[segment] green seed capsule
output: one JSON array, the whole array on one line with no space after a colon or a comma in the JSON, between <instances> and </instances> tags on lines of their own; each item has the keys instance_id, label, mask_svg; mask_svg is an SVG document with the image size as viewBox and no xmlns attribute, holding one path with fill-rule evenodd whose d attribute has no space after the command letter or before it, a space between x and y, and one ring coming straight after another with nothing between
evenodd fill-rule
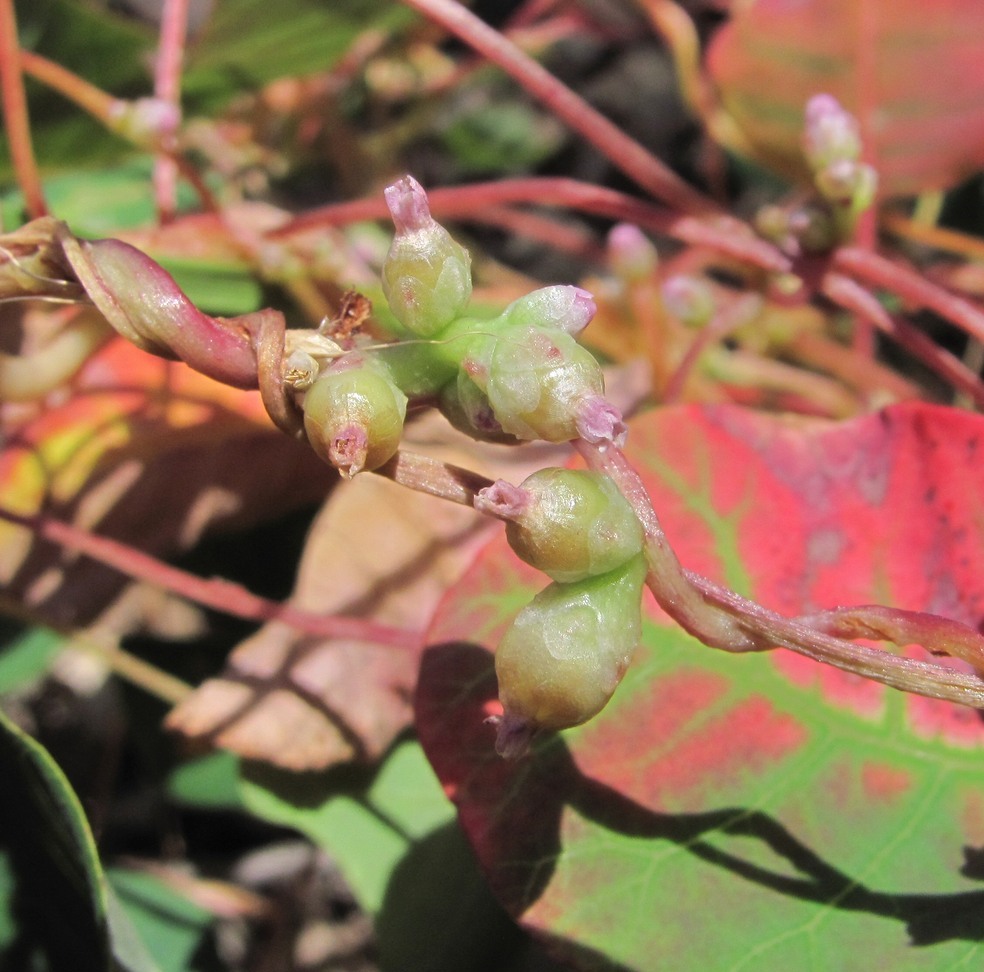
<instances>
[{"instance_id":1,"label":"green seed capsule","mask_svg":"<svg viewBox=\"0 0 984 972\"><path fill-rule=\"evenodd\" d=\"M557 730L579 725L596 715L606 705L622 677L641 638L640 598L647 568L643 556L639 554L614 571L573 584L552 583L519 613L500 643L494 660L503 710L497 747L502 755L518 755L533 732L539 729Z\"/></svg>"},{"instance_id":2,"label":"green seed capsule","mask_svg":"<svg viewBox=\"0 0 984 972\"><path fill-rule=\"evenodd\" d=\"M601 369L594 357L564 331L530 326L510 329L495 340L486 367L486 394L496 419L504 431L524 440L541 439L552 442L570 441L580 435L578 424L582 402L603 395L604 383Z\"/></svg>"},{"instance_id":3,"label":"green seed capsule","mask_svg":"<svg viewBox=\"0 0 984 972\"><path fill-rule=\"evenodd\" d=\"M360 471L376 469L390 459L398 449L401 439L407 403L407 398L389 378L381 366L364 360L352 366L333 367L321 375L306 394L303 403L305 432L315 452L349 478Z\"/></svg>"},{"instance_id":4,"label":"green seed capsule","mask_svg":"<svg viewBox=\"0 0 984 972\"><path fill-rule=\"evenodd\" d=\"M396 318L409 330L421 337L433 336L461 314L471 295L470 254L430 215L426 194L421 186L409 175L384 190L384 194L396 227L396 233L382 269L383 291Z\"/></svg>"},{"instance_id":5,"label":"green seed capsule","mask_svg":"<svg viewBox=\"0 0 984 972\"><path fill-rule=\"evenodd\" d=\"M486 394L466 373L462 372L442 389L438 404L440 411L456 429L479 441L512 444L516 444L520 441L515 436L505 432L497 419Z\"/></svg>"},{"instance_id":6,"label":"green seed capsule","mask_svg":"<svg viewBox=\"0 0 984 972\"><path fill-rule=\"evenodd\" d=\"M632 509L610 478L602 474L554 467L538 471L524 481L520 488L528 494L528 505L517 518L507 523L506 536L511 547L521 559L549 575L553 580L568 583L609 572L641 552L643 548L643 531Z\"/></svg>"}]
</instances>

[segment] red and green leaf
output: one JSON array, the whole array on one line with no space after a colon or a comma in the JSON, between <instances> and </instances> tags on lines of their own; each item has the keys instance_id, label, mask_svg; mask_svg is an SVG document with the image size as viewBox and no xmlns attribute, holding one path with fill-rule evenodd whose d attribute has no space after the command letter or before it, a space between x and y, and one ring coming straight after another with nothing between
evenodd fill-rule
<instances>
[{"instance_id":1,"label":"red and green leaf","mask_svg":"<svg viewBox=\"0 0 984 972\"><path fill-rule=\"evenodd\" d=\"M906 194L953 185L984 165L984 6L976 0L946 0L929 5L916 0L761 0L734 5L733 17L714 38L708 52L707 65L723 103L757 157L786 175L805 176L800 145L804 107L810 96L824 92L835 96L860 121L867 160L877 168L883 195Z\"/></svg>"},{"instance_id":2,"label":"red and green leaf","mask_svg":"<svg viewBox=\"0 0 984 972\"><path fill-rule=\"evenodd\" d=\"M10 512L28 516L42 512L152 553L172 553L190 548L207 529L242 527L316 499L325 492L332 477L305 447L284 437L266 418L258 394L224 387L178 364L152 357L121 340L114 340L86 362L70 393L42 408L6 404L0 412L4 441L0 456L0 505ZM0 522L0 583L46 620L64 625L87 624L105 608L126 580L116 572L37 540L28 528Z\"/></svg>"},{"instance_id":3,"label":"red and green leaf","mask_svg":"<svg viewBox=\"0 0 984 972\"><path fill-rule=\"evenodd\" d=\"M585 727L541 739L532 757L512 764L497 758L487 717L498 710L490 649L513 614L543 582L496 541L446 599L432 626L417 697L418 732L498 897L523 923L562 946L578 966L691 970L822 968L938 969L982 958L984 808L979 761L984 725L978 712L894 692L780 650L752 656L729 656L700 646L649 604L643 646L608 709ZM804 613L841 604L878 602L941 613L978 626L984 616L984 524L979 455L984 443L984 421L972 414L912 404L843 424L768 416L731 408L672 408L649 414L632 428L631 449L682 562L784 613Z\"/></svg>"}]
</instances>

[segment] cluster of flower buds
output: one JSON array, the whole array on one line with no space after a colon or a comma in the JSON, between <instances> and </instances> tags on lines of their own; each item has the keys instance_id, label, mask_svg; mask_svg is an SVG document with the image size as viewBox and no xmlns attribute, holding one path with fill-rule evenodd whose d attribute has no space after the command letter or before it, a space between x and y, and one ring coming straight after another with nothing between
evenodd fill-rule
<instances>
[{"instance_id":1,"label":"cluster of flower buds","mask_svg":"<svg viewBox=\"0 0 984 972\"><path fill-rule=\"evenodd\" d=\"M844 208L856 215L872 204L877 188L877 175L872 167L860 161L861 151L860 129L855 118L830 95L820 94L810 99L806 106L803 148L806 159L813 172L815 184L821 195L833 205Z\"/></svg>"},{"instance_id":2,"label":"cluster of flower buds","mask_svg":"<svg viewBox=\"0 0 984 972\"><path fill-rule=\"evenodd\" d=\"M470 259L466 250L432 217L424 189L408 175L384 191L397 230L382 269L383 289L393 315L405 331L400 341L380 347L355 346L320 363L302 349L288 356L286 380L302 400L306 435L317 453L347 476L380 467L397 452L408 402L434 403L455 426L475 438L492 441L614 441L625 432L619 412L605 400L602 371L594 357L573 339L593 317L596 307L588 292L572 286L547 286L515 301L493 320L476 319L463 314L471 296Z\"/></svg>"},{"instance_id":3,"label":"cluster of flower buds","mask_svg":"<svg viewBox=\"0 0 984 972\"><path fill-rule=\"evenodd\" d=\"M594 472L549 467L532 475L518 488L501 481L481 492L476 506L507 521L507 540L520 558L548 574L554 581L521 610L500 641L495 660L503 716L498 721L497 752L514 758L525 751L533 735L541 729L556 730L579 725L596 715L607 703L621 680L641 637L641 595L646 573L642 530L630 506L609 478Z\"/></svg>"},{"instance_id":4,"label":"cluster of flower buds","mask_svg":"<svg viewBox=\"0 0 984 972\"><path fill-rule=\"evenodd\" d=\"M595 441L618 438L624 431L619 413L605 401L603 376L596 359L573 338L589 323L596 309L589 293L572 286L545 287L519 299L490 321L462 316L471 292L470 263L467 252L432 218L424 191L409 175L385 191L397 231L383 268L384 291L396 319L413 335L431 342L425 350L406 340L387 351L387 362L397 377L412 370L440 388L413 387L415 392L435 392L434 399L453 425L475 438L492 441L567 441L580 437Z\"/></svg>"}]
</instances>

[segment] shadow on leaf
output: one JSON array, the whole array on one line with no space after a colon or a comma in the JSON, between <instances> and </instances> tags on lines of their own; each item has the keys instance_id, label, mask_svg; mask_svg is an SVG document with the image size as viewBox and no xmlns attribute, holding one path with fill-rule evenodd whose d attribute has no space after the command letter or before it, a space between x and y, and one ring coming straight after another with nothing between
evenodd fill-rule
<instances>
[{"instance_id":1,"label":"shadow on leaf","mask_svg":"<svg viewBox=\"0 0 984 972\"><path fill-rule=\"evenodd\" d=\"M560 827L568 810L606 832L653 842L671 842L687 853L735 877L786 896L837 910L894 919L904 924L912 946L926 946L953 940L984 942L984 890L941 894L910 894L879 891L824 860L774 817L752 808L728 807L701 813L658 813L583 775L561 736L541 738L531 757L510 764L496 756L493 747L494 730L484 722L495 706L496 683L491 653L469 642L434 645L424 655L417 701L417 725L424 748L453 801L495 893L513 916L521 917L534 906L552 911L558 904L544 904L563 849ZM740 851L725 847L731 837L757 844ZM594 956L581 967L606 970L613 967ZM977 856L966 850L965 876ZM780 866L762 866L763 850Z\"/></svg>"}]
</instances>

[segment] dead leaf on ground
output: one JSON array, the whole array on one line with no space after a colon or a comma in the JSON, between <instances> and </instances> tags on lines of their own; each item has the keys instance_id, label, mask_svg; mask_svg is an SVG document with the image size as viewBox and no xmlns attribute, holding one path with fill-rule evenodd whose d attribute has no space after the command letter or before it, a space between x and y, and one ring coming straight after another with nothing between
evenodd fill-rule
<instances>
[{"instance_id":1,"label":"dead leaf on ground","mask_svg":"<svg viewBox=\"0 0 984 972\"><path fill-rule=\"evenodd\" d=\"M347 640L311 638L274 621L238 646L220 676L209 680L170 713L167 726L191 738L227 748L247 758L263 760L293 770L314 770L350 760L370 761L379 757L412 719L412 698L419 660L417 651ZM337 486L308 535L291 604L304 610L366 618L422 633L441 598L499 526L478 516L473 510L402 488L380 477L362 475ZM476 443L452 431L437 413L429 413L410 425L405 447L495 477L518 482L541 466L567 461L566 449L530 447L520 449Z\"/></svg>"}]
</instances>

